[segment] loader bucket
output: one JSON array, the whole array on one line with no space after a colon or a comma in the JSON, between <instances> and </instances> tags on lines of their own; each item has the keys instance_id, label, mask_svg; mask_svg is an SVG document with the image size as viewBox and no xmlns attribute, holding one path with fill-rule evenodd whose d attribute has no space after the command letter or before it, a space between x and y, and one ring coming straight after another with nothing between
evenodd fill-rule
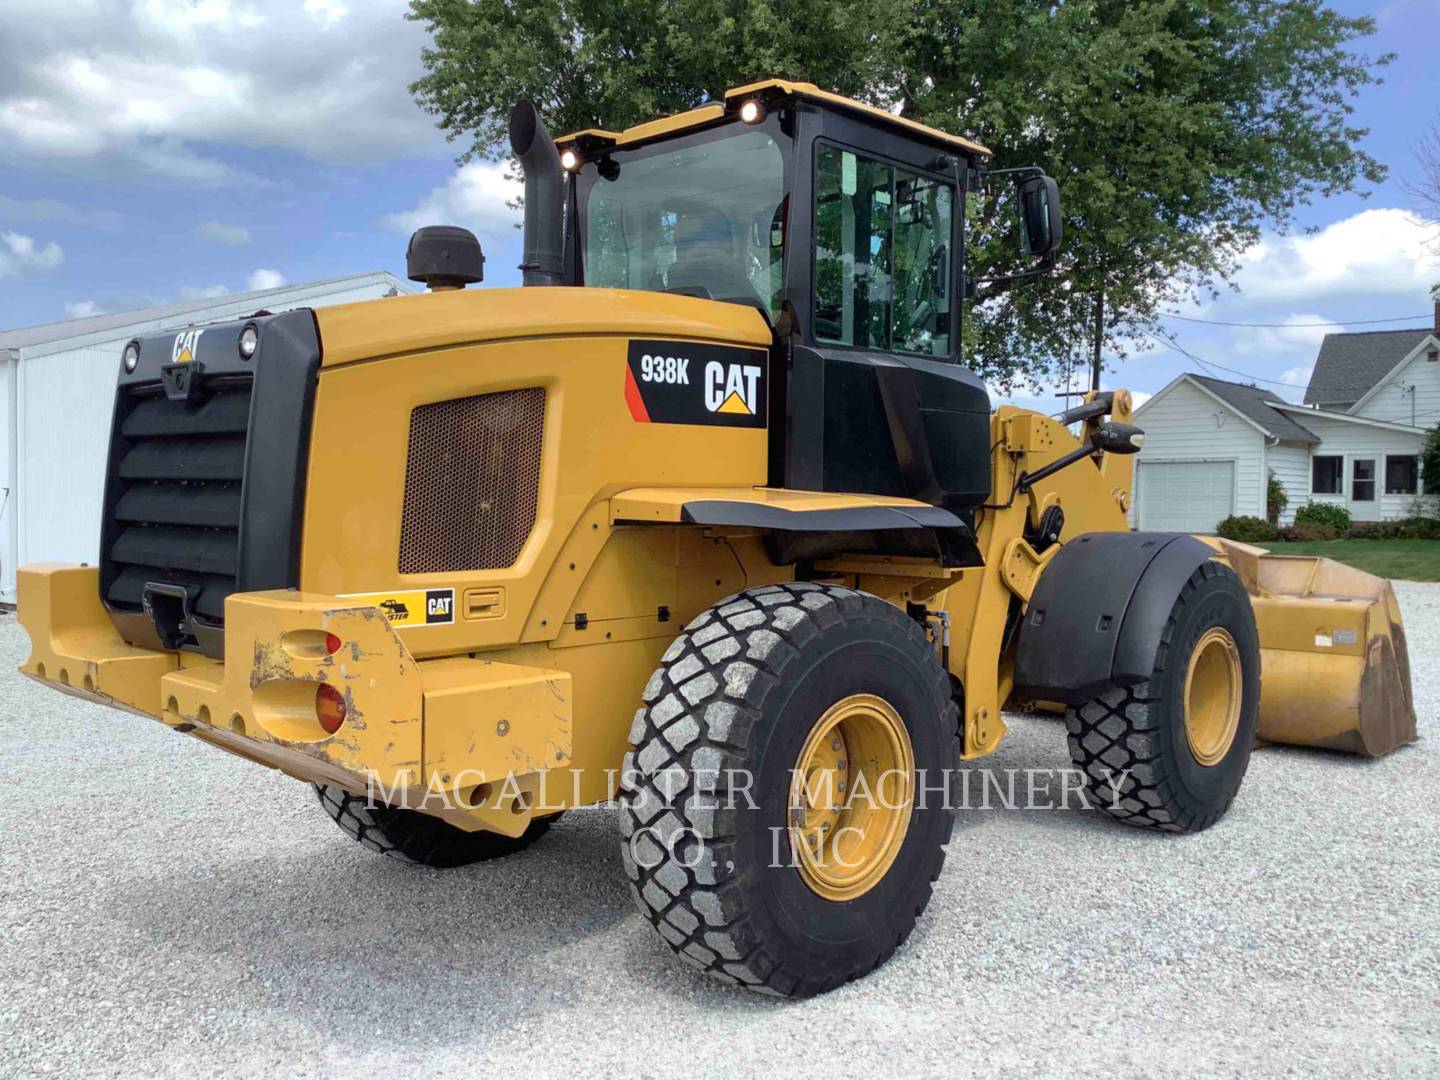
<instances>
[{"instance_id":1,"label":"loader bucket","mask_svg":"<svg viewBox=\"0 0 1440 1080\"><path fill-rule=\"evenodd\" d=\"M1252 546L1206 537L1204 541L1221 550L1251 596L1261 645L1262 685L1258 735L1264 741L1310 746L1376 757L1417 739L1407 648L1398 603L1388 581L1329 559L1310 556L1277 556Z\"/></svg>"}]
</instances>

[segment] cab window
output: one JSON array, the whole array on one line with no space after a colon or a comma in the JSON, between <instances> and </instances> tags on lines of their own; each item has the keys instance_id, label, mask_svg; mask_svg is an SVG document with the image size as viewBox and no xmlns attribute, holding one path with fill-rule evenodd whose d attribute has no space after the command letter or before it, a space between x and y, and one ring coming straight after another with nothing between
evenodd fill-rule
<instances>
[{"instance_id":1,"label":"cab window","mask_svg":"<svg viewBox=\"0 0 1440 1080\"><path fill-rule=\"evenodd\" d=\"M586 285L680 293L712 299L762 304L773 315L778 313L782 285L785 155L769 132L733 126L678 147L663 144L632 154L617 154L606 172L588 164L581 179L584 220L584 273Z\"/></svg>"},{"instance_id":2,"label":"cab window","mask_svg":"<svg viewBox=\"0 0 1440 1080\"><path fill-rule=\"evenodd\" d=\"M938 356L951 354L950 332L953 188L948 184L821 142L816 150L815 265L814 329L817 340L872 349Z\"/></svg>"}]
</instances>

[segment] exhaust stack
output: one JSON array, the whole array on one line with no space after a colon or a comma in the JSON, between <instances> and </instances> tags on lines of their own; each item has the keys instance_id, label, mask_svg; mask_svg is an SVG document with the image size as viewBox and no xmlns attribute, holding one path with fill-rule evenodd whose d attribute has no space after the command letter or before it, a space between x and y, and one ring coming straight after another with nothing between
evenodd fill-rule
<instances>
[{"instance_id":1,"label":"exhaust stack","mask_svg":"<svg viewBox=\"0 0 1440 1080\"><path fill-rule=\"evenodd\" d=\"M520 100L512 110L509 129L511 148L524 170L524 204L522 278L524 286L556 286L564 284L563 225L564 203L562 166L552 138L533 104L527 100Z\"/></svg>"}]
</instances>

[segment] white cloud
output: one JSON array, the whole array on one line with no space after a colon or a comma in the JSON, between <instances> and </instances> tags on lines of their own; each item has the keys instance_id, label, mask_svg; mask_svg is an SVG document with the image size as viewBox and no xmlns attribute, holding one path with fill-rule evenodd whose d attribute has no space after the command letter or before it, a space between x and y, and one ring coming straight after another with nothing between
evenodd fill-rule
<instances>
[{"instance_id":1,"label":"white cloud","mask_svg":"<svg viewBox=\"0 0 1440 1080\"><path fill-rule=\"evenodd\" d=\"M40 245L32 237L15 232L7 231L0 234L0 278L15 277L32 271L53 269L61 265L64 260L63 249L53 241Z\"/></svg>"},{"instance_id":2,"label":"white cloud","mask_svg":"<svg viewBox=\"0 0 1440 1080\"><path fill-rule=\"evenodd\" d=\"M407 235L421 226L443 224L464 226L483 238L503 236L520 220L521 212L506 203L514 203L524 191L521 181L509 175L507 165L482 161L468 163L457 170L444 187L435 188L412 210L388 215L386 221L395 231Z\"/></svg>"},{"instance_id":3,"label":"white cloud","mask_svg":"<svg viewBox=\"0 0 1440 1080\"><path fill-rule=\"evenodd\" d=\"M1154 396L1152 392L1133 390L1131 391L1132 405L1132 409L1137 409L1146 403Z\"/></svg>"},{"instance_id":4,"label":"white cloud","mask_svg":"<svg viewBox=\"0 0 1440 1080\"><path fill-rule=\"evenodd\" d=\"M287 284L286 278L278 270L261 268L251 273L247 279L247 291L256 291L280 288Z\"/></svg>"},{"instance_id":5,"label":"white cloud","mask_svg":"<svg viewBox=\"0 0 1440 1080\"><path fill-rule=\"evenodd\" d=\"M103 311L94 300L82 300L84 301L66 302L64 308L67 318L78 319L103 314Z\"/></svg>"},{"instance_id":6,"label":"white cloud","mask_svg":"<svg viewBox=\"0 0 1440 1080\"><path fill-rule=\"evenodd\" d=\"M183 300L209 299L227 295L230 291L225 285L216 284L204 286L196 286L186 285L180 287L179 294Z\"/></svg>"},{"instance_id":7,"label":"white cloud","mask_svg":"<svg viewBox=\"0 0 1440 1080\"><path fill-rule=\"evenodd\" d=\"M1309 235L1283 236L1268 234L1243 254L1235 282L1246 299L1262 301L1310 300L1338 295L1403 294L1423 299L1440 275L1440 255L1434 243L1440 223L1426 221L1398 208L1374 208L1342 220Z\"/></svg>"},{"instance_id":8,"label":"white cloud","mask_svg":"<svg viewBox=\"0 0 1440 1080\"><path fill-rule=\"evenodd\" d=\"M429 40L422 25L405 20L405 0L370 0L352 7L339 0L307 0L300 16L291 0L135 0L131 3L71 3L60 16L52 7L27 0L0 0L0 24L5 27L5 69L0 75L0 163L45 171L80 170L102 160L115 179L160 179L179 185L242 184L257 179L238 166L244 149L279 148L324 162L359 161L441 150L443 138L408 93L408 84L421 74L420 52Z\"/></svg>"},{"instance_id":9,"label":"white cloud","mask_svg":"<svg viewBox=\"0 0 1440 1080\"><path fill-rule=\"evenodd\" d=\"M250 244L252 238L250 232L244 227L222 223L217 221L209 221L198 224L195 228L196 234L202 238L220 244L234 246Z\"/></svg>"},{"instance_id":10,"label":"white cloud","mask_svg":"<svg viewBox=\"0 0 1440 1080\"><path fill-rule=\"evenodd\" d=\"M1281 381L1286 384L1299 387L1307 387L1313 372L1314 364L1309 364L1286 369L1281 376Z\"/></svg>"},{"instance_id":11,"label":"white cloud","mask_svg":"<svg viewBox=\"0 0 1440 1080\"><path fill-rule=\"evenodd\" d=\"M348 6L338 0L305 0L304 11L323 28L327 30L345 19L349 12Z\"/></svg>"},{"instance_id":12,"label":"white cloud","mask_svg":"<svg viewBox=\"0 0 1440 1080\"><path fill-rule=\"evenodd\" d=\"M1311 313L1298 313L1286 316L1280 321L1286 325L1258 327L1235 327L1230 329L1232 355L1243 361L1262 361L1280 359L1314 358L1324 337L1330 333L1344 331L1344 326L1327 324L1323 315ZM1245 362L1235 366L1246 367Z\"/></svg>"}]
</instances>

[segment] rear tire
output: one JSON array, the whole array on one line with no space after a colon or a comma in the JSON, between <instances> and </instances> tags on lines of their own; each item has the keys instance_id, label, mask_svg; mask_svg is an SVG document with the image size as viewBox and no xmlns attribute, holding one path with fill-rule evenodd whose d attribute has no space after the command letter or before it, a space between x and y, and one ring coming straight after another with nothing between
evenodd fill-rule
<instances>
[{"instance_id":1,"label":"rear tire","mask_svg":"<svg viewBox=\"0 0 1440 1080\"><path fill-rule=\"evenodd\" d=\"M1254 743L1260 696L1260 661L1258 637L1249 597L1231 568L1210 560L1195 570L1177 597L1157 648L1154 669L1146 683L1113 689L1066 713L1071 760L1082 770L1089 800L1117 819L1134 826L1172 832L1197 832L1210 826L1227 811L1241 785Z\"/></svg>"},{"instance_id":2,"label":"rear tire","mask_svg":"<svg viewBox=\"0 0 1440 1080\"><path fill-rule=\"evenodd\" d=\"M672 949L688 962L719 979L764 993L800 997L824 992L876 969L907 939L930 897L953 825L953 799L947 797L959 760L958 714L947 677L921 627L893 605L855 590L811 583L789 583L746 590L697 617L666 652L634 721L619 794L623 862L638 909ZM895 778L900 797L853 800L861 809L836 809L840 799L805 799L793 785L795 777L829 773L840 791L858 793L862 776ZM813 843L814 856L798 847ZM827 858L844 850L845 861Z\"/></svg>"},{"instance_id":3,"label":"rear tire","mask_svg":"<svg viewBox=\"0 0 1440 1080\"><path fill-rule=\"evenodd\" d=\"M502 857L524 849L544 835L558 815L534 819L524 833L514 838L486 831L469 832L431 815L382 803L370 803L366 796L352 794L338 787L313 784L323 808L346 835L379 854L405 862L436 868L453 868Z\"/></svg>"}]
</instances>

